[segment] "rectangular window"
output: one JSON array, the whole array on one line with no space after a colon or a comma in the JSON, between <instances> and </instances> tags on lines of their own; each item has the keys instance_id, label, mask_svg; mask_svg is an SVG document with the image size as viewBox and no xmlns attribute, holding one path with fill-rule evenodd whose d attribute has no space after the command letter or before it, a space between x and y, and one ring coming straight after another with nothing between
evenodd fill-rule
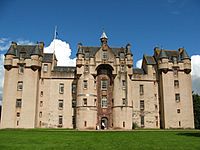
<instances>
[{"instance_id":1,"label":"rectangular window","mask_svg":"<svg viewBox=\"0 0 200 150\"><path fill-rule=\"evenodd\" d=\"M17 112L16 116L19 117L20 117L20 112Z\"/></svg>"},{"instance_id":2,"label":"rectangular window","mask_svg":"<svg viewBox=\"0 0 200 150\"><path fill-rule=\"evenodd\" d=\"M86 89L87 89L88 85L87 80L84 80L83 83L83 88Z\"/></svg>"},{"instance_id":3,"label":"rectangular window","mask_svg":"<svg viewBox=\"0 0 200 150\"><path fill-rule=\"evenodd\" d=\"M175 88L179 88L179 81L178 80L174 80L174 86Z\"/></svg>"},{"instance_id":4,"label":"rectangular window","mask_svg":"<svg viewBox=\"0 0 200 150\"><path fill-rule=\"evenodd\" d=\"M121 65L121 72L124 72L125 70L125 65Z\"/></svg>"},{"instance_id":5,"label":"rectangular window","mask_svg":"<svg viewBox=\"0 0 200 150\"><path fill-rule=\"evenodd\" d=\"M16 108L21 108L22 104L22 100L21 99L17 99L16 102Z\"/></svg>"},{"instance_id":6,"label":"rectangular window","mask_svg":"<svg viewBox=\"0 0 200 150\"><path fill-rule=\"evenodd\" d=\"M144 94L144 85L140 85L140 92L139 90L141 96L142 95Z\"/></svg>"},{"instance_id":7,"label":"rectangular window","mask_svg":"<svg viewBox=\"0 0 200 150\"><path fill-rule=\"evenodd\" d=\"M106 97L102 97L101 104L102 109L103 108L107 108L107 98Z\"/></svg>"},{"instance_id":8,"label":"rectangular window","mask_svg":"<svg viewBox=\"0 0 200 150\"><path fill-rule=\"evenodd\" d=\"M42 116L42 112L39 112L39 116L41 119Z\"/></svg>"},{"instance_id":9,"label":"rectangular window","mask_svg":"<svg viewBox=\"0 0 200 150\"><path fill-rule=\"evenodd\" d=\"M72 93L75 94L76 92L76 84L72 84Z\"/></svg>"},{"instance_id":10,"label":"rectangular window","mask_svg":"<svg viewBox=\"0 0 200 150\"><path fill-rule=\"evenodd\" d=\"M126 86L126 81L124 80L122 80L122 84L123 90Z\"/></svg>"},{"instance_id":11,"label":"rectangular window","mask_svg":"<svg viewBox=\"0 0 200 150\"><path fill-rule=\"evenodd\" d=\"M87 127L87 121L84 121L84 126Z\"/></svg>"},{"instance_id":12,"label":"rectangular window","mask_svg":"<svg viewBox=\"0 0 200 150\"><path fill-rule=\"evenodd\" d=\"M144 127L144 116L142 114L141 119L141 127Z\"/></svg>"},{"instance_id":13,"label":"rectangular window","mask_svg":"<svg viewBox=\"0 0 200 150\"><path fill-rule=\"evenodd\" d=\"M40 94L41 98L43 95L43 91L41 91Z\"/></svg>"},{"instance_id":14,"label":"rectangular window","mask_svg":"<svg viewBox=\"0 0 200 150\"><path fill-rule=\"evenodd\" d=\"M21 74L25 73L24 72L24 66L25 65L21 64L20 63L18 73Z\"/></svg>"},{"instance_id":15,"label":"rectangular window","mask_svg":"<svg viewBox=\"0 0 200 150\"><path fill-rule=\"evenodd\" d=\"M125 122L123 122L123 127L125 127Z\"/></svg>"},{"instance_id":16,"label":"rectangular window","mask_svg":"<svg viewBox=\"0 0 200 150\"><path fill-rule=\"evenodd\" d=\"M120 60L124 60L125 56L125 55L122 51L120 54Z\"/></svg>"},{"instance_id":17,"label":"rectangular window","mask_svg":"<svg viewBox=\"0 0 200 150\"><path fill-rule=\"evenodd\" d=\"M177 113L180 113L180 109L177 109Z\"/></svg>"},{"instance_id":18,"label":"rectangular window","mask_svg":"<svg viewBox=\"0 0 200 150\"><path fill-rule=\"evenodd\" d=\"M26 53L24 52L20 52L19 56L20 58L20 60L25 59L26 55Z\"/></svg>"},{"instance_id":19,"label":"rectangular window","mask_svg":"<svg viewBox=\"0 0 200 150\"><path fill-rule=\"evenodd\" d=\"M72 99L72 108L75 108L76 106L76 100L74 99Z\"/></svg>"},{"instance_id":20,"label":"rectangular window","mask_svg":"<svg viewBox=\"0 0 200 150\"><path fill-rule=\"evenodd\" d=\"M61 115L59 115L58 124L61 125L63 124L63 116Z\"/></svg>"},{"instance_id":21,"label":"rectangular window","mask_svg":"<svg viewBox=\"0 0 200 150\"><path fill-rule=\"evenodd\" d=\"M178 77L178 69L177 68L173 68L173 73L174 77Z\"/></svg>"},{"instance_id":22,"label":"rectangular window","mask_svg":"<svg viewBox=\"0 0 200 150\"><path fill-rule=\"evenodd\" d=\"M59 102L58 107L59 109L63 109L63 100L58 100L58 104Z\"/></svg>"},{"instance_id":23,"label":"rectangular window","mask_svg":"<svg viewBox=\"0 0 200 150\"><path fill-rule=\"evenodd\" d=\"M124 97L122 100L122 105L126 105L126 99Z\"/></svg>"},{"instance_id":24,"label":"rectangular window","mask_svg":"<svg viewBox=\"0 0 200 150\"><path fill-rule=\"evenodd\" d=\"M84 68L84 72L89 72L89 65L85 65Z\"/></svg>"},{"instance_id":25,"label":"rectangular window","mask_svg":"<svg viewBox=\"0 0 200 150\"><path fill-rule=\"evenodd\" d=\"M43 72L46 72L44 73L48 72L48 64L44 64L43 68Z\"/></svg>"},{"instance_id":26,"label":"rectangular window","mask_svg":"<svg viewBox=\"0 0 200 150\"><path fill-rule=\"evenodd\" d=\"M89 52L85 52L85 59L89 59Z\"/></svg>"},{"instance_id":27,"label":"rectangular window","mask_svg":"<svg viewBox=\"0 0 200 150\"><path fill-rule=\"evenodd\" d=\"M23 87L23 81L18 81L17 88L18 91L22 91Z\"/></svg>"},{"instance_id":28,"label":"rectangular window","mask_svg":"<svg viewBox=\"0 0 200 150\"><path fill-rule=\"evenodd\" d=\"M180 94L178 93L175 94L175 99L177 103L180 102Z\"/></svg>"},{"instance_id":29,"label":"rectangular window","mask_svg":"<svg viewBox=\"0 0 200 150\"><path fill-rule=\"evenodd\" d=\"M107 80L102 80L101 83L101 90L107 90Z\"/></svg>"},{"instance_id":30,"label":"rectangular window","mask_svg":"<svg viewBox=\"0 0 200 150\"><path fill-rule=\"evenodd\" d=\"M43 101L40 101L40 107L43 107Z\"/></svg>"},{"instance_id":31,"label":"rectangular window","mask_svg":"<svg viewBox=\"0 0 200 150\"><path fill-rule=\"evenodd\" d=\"M64 93L64 85L65 84L61 83L59 85L59 93L62 94Z\"/></svg>"},{"instance_id":32,"label":"rectangular window","mask_svg":"<svg viewBox=\"0 0 200 150\"><path fill-rule=\"evenodd\" d=\"M83 101L83 106L87 106L87 98L84 98Z\"/></svg>"},{"instance_id":33,"label":"rectangular window","mask_svg":"<svg viewBox=\"0 0 200 150\"><path fill-rule=\"evenodd\" d=\"M144 110L145 106L144 108L144 100L140 100L140 110Z\"/></svg>"},{"instance_id":34,"label":"rectangular window","mask_svg":"<svg viewBox=\"0 0 200 150\"><path fill-rule=\"evenodd\" d=\"M102 60L104 60L108 59L107 52L108 51L102 51Z\"/></svg>"},{"instance_id":35,"label":"rectangular window","mask_svg":"<svg viewBox=\"0 0 200 150\"><path fill-rule=\"evenodd\" d=\"M179 127L181 127L181 121L179 121Z\"/></svg>"}]
</instances>

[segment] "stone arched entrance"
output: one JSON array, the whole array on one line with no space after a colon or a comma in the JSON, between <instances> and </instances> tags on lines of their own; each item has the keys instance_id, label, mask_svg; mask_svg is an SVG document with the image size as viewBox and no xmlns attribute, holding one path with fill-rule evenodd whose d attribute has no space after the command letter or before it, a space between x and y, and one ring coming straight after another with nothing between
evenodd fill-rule
<instances>
[{"instance_id":1,"label":"stone arched entrance","mask_svg":"<svg viewBox=\"0 0 200 150\"><path fill-rule=\"evenodd\" d=\"M101 129L104 129L102 130L107 129L108 129L108 118L106 117L102 117L101 120Z\"/></svg>"}]
</instances>

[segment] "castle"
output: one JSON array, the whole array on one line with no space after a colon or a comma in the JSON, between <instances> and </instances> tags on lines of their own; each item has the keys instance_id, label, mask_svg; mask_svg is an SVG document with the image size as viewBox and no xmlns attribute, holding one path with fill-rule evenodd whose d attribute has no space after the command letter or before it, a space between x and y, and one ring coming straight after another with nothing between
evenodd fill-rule
<instances>
[{"instance_id":1,"label":"castle","mask_svg":"<svg viewBox=\"0 0 200 150\"><path fill-rule=\"evenodd\" d=\"M93 47L83 46L80 42L78 46L76 62L76 67L67 67L57 66L57 60L54 53L43 53L44 43L40 42L35 45L18 45L13 41L5 56L4 64L5 72L1 124L1 128L65 128L88 129L131 129L136 126L143 128L161 128L165 129L172 128L194 128L193 106L192 99L191 76L191 61L185 49L180 47L178 50L168 50L155 48L153 56L144 55L141 69L137 68L133 68L133 57L130 44L120 48L113 48L108 46L108 39L104 31L100 39L101 43L100 47Z\"/></svg>"}]
</instances>

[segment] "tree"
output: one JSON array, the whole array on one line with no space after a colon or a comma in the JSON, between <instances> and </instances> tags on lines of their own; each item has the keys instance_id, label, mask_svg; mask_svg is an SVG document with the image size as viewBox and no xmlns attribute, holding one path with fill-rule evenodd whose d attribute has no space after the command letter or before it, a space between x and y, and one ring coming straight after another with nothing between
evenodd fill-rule
<instances>
[{"instance_id":1,"label":"tree","mask_svg":"<svg viewBox=\"0 0 200 150\"><path fill-rule=\"evenodd\" d=\"M200 96L198 94L194 94L193 92L193 105L194 117L195 129L200 129Z\"/></svg>"}]
</instances>

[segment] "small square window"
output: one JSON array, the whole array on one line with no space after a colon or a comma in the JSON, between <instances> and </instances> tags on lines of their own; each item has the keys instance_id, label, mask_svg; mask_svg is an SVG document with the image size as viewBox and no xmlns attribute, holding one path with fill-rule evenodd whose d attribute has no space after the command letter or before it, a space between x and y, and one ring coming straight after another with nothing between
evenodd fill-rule
<instances>
[{"instance_id":1,"label":"small square window","mask_svg":"<svg viewBox=\"0 0 200 150\"><path fill-rule=\"evenodd\" d=\"M40 94L41 98L43 95L43 91L41 91Z\"/></svg>"},{"instance_id":2,"label":"small square window","mask_svg":"<svg viewBox=\"0 0 200 150\"><path fill-rule=\"evenodd\" d=\"M76 84L72 84L72 93L75 94L76 92Z\"/></svg>"},{"instance_id":3,"label":"small square window","mask_svg":"<svg viewBox=\"0 0 200 150\"><path fill-rule=\"evenodd\" d=\"M23 87L23 81L18 81L17 89L18 91L22 91Z\"/></svg>"},{"instance_id":4,"label":"small square window","mask_svg":"<svg viewBox=\"0 0 200 150\"><path fill-rule=\"evenodd\" d=\"M178 80L174 80L174 86L175 88L179 88L179 81Z\"/></svg>"},{"instance_id":5,"label":"small square window","mask_svg":"<svg viewBox=\"0 0 200 150\"><path fill-rule=\"evenodd\" d=\"M83 83L83 88L86 89L87 89L88 85L87 80L84 80Z\"/></svg>"},{"instance_id":6,"label":"small square window","mask_svg":"<svg viewBox=\"0 0 200 150\"><path fill-rule=\"evenodd\" d=\"M101 83L101 90L107 90L107 80L102 80Z\"/></svg>"},{"instance_id":7,"label":"small square window","mask_svg":"<svg viewBox=\"0 0 200 150\"><path fill-rule=\"evenodd\" d=\"M40 107L43 107L43 101L40 101Z\"/></svg>"},{"instance_id":8,"label":"small square window","mask_svg":"<svg viewBox=\"0 0 200 150\"><path fill-rule=\"evenodd\" d=\"M122 105L125 106L126 104L126 99L124 97L122 100Z\"/></svg>"},{"instance_id":9,"label":"small square window","mask_svg":"<svg viewBox=\"0 0 200 150\"><path fill-rule=\"evenodd\" d=\"M42 116L42 112L39 112L39 116L41 119Z\"/></svg>"},{"instance_id":10,"label":"small square window","mask_svg":"<svg viewBox=\"0 0 200 150\"><path fill-rule=\"evenodd\" d=\"M24 72L24 65L22 64L20 64L18 69L18 73L21 74L25 73Z\"/></svg>"},{"instance_id":11,"label":"small square window","mask_svg":"<svg viewBox=\"0 0 200 150\"><path fill-rule=\"evenodd\" d=\"M59 109L63 109L63 100L59 100L58 103L59 101L58 107Z\"/></svg>"},{"instance_id":12,"label":"small square window","mask_svg":"<svg viewBox=\"0 0 200 150\"><path fill-rule=\"evenodd\" d=\"M19 117L20 117L20 112L17 112L16 116Z\"/></svg>"},{"instance_id":13,"label":"small square window","mask_svg":"<svg viewBox=\"0 0 200 150\"><path fill-rule=\"evenodd\" d=\"M64 85L65 84L61 83L59 85L59 93L62 94L64 93Z\"/></svg>"},{"instance_id":14,"label":"small square window","mask_svg":"<svg viewBox=\"0 0 200 150\"><path fill-rule=\"evenodd\" d=\"M46 72L44 73L48 72L48 64L44 64L43 68L43 72Z\"/></svg>"},{"instance_id":15,"label":"small square window","mask_svg":"<svg viewBox=\"0 0 200 150\"><path fill-rule=\"evenodd\" d=\"M83 106L87 106L87 98L84 98L83 101Z\"/></svg>"},{"instance_id":16,"label":"small square window","mask_svg":"<svg viewBox=\"0 0 200 150\"><path fill-rule=\"evenodd\" d=\"M61 115L59 115L58 124L61 125L63 124L63 116Z\"/></svg>"},{"instance_id":17,"label":"small square window","mask_svg":"<svg viewBox=\"0 0 200 150\"><path fill-rule=\"evenodd\" d=\"M72 108L75 108L76 106L76 100L74 99L72 99Z\"/></svg>"},{"instance_id":18,"label":"small square window","mask_svg":"<svg viewBox=\"0 0 200 150\"><path fill-rule=\"evenodd\" d=\"M22 104L22 100L21 99L17 99L16 102L16 108L21 108Z\"/></svg>"},{"instance_id":19,"label":"small square window","mask_svg":"<svg viewBox=\"0 0 200 150\"><path fill-rule=\"evenodd\" d=\"M126 86L126 81L124 80L122 80L122 87L125 88Z\"/></svg>"},{"instance_id":20,"label":"small square window","mask_svg":"<svg viewBox=\"0 0 200 150\"><path fill-rule=\"evenodd\" d=\"M177 109L177 113L180 113L180 109Z\"/></svg>"},{"instance_id":21,"label":"small square window","mask_svg":"<svg viewBox=\"0 0 200 150\"><path fill-rule=\"evenodd\" d=\"M140 85L140 95L143 95L144 93L144 85Z\"/></svg>"},{"instance_id":22,"label":"small square window","mask_svg":"<svg viewBox=\"0 0 200 150\"><path fill-rule=\"evenodd\" d=\"M140 100L140 110L144 110L145 106L144 105L144 100Z\"/></svg>"},{"instance_id":23,"label":"small square window","mask_svg":"<svg viewBox=\"0 0 200 150\"><path fill-rule=\"evenodd\" d=\"M178 93L175 94L175 99L177 103L180 102L180 94Z\"/></svg>"}]
</instances>

